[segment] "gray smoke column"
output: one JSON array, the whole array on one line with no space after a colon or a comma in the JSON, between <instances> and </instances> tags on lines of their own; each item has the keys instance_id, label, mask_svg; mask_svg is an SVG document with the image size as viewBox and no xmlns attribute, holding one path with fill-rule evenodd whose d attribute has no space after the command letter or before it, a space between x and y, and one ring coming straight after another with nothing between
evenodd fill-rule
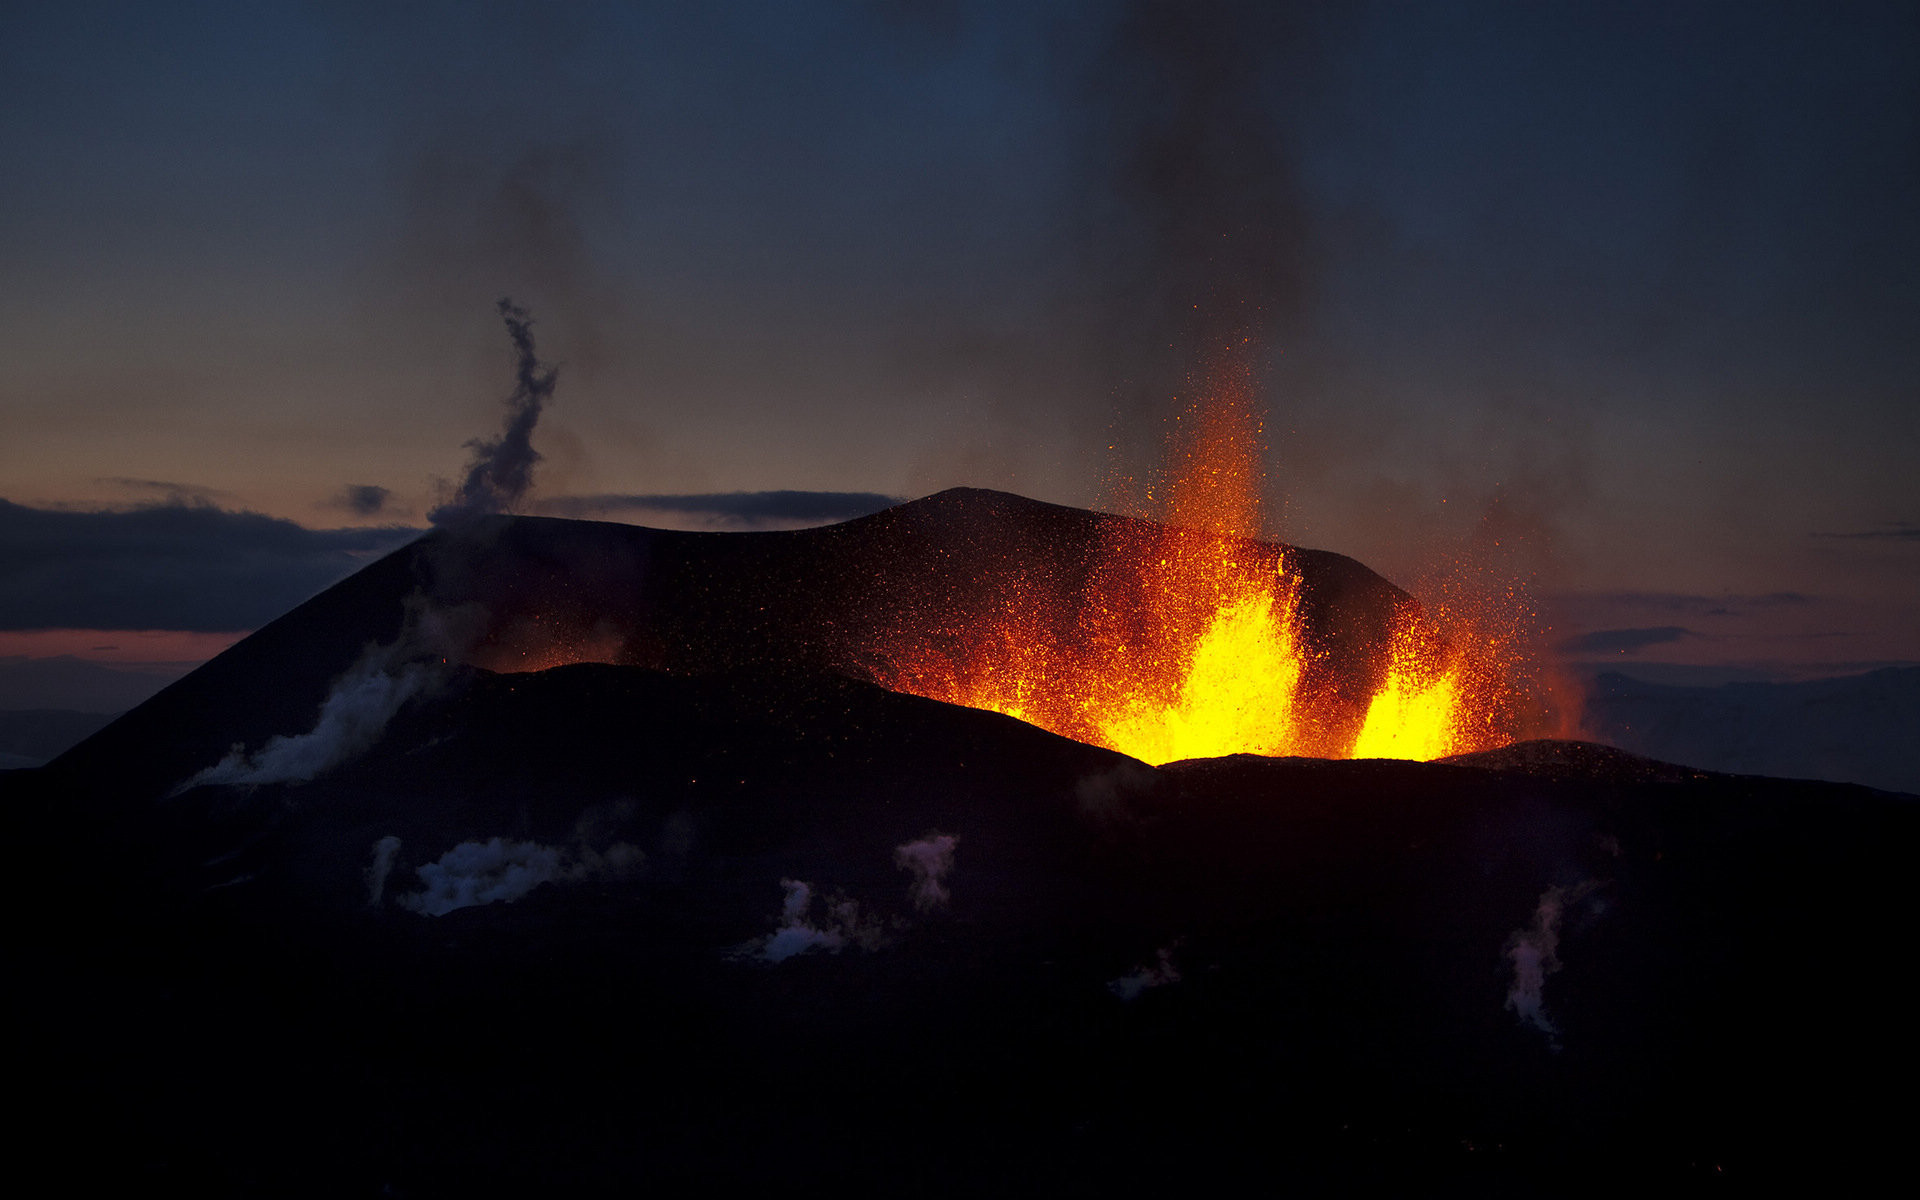
<instances>
[{"instance_id":1,"label":"gray smoke column","mask_svg":"<svg viewBox=\"0 0 1920 1200\"><path fill-rule=\"evenodd\" d=\"M1145 242L1145 280L1166 306L1163 318L1190 312L1202 325L1200 335L1252 330L1297 308L1305 289L1306 213L1269 89L1270 80L1285 73L1297 34L1285 10L1263 4L1216 0L1201 3L1137 0L1126 8L1095 84L1112 118L1112 167L1119 196L1133 207Z\"/></svg>"},{"instance_id":2,"label":"gray smoke column","mask_svg":"<svg viewBox=\"0 0 1920 1200\"><path fill-rule=\"evenodd\" d=\"M429 512L429 521L438 526L479 516L512 511L531 488L533 466L542 458L530 442L544 405L551 399L557 379L558 368L543 365L536 353L530 314L504 296L496 304L517 350L516 388L508 400L506 422L500 437L492 440L476 439L466 444L475 453L466 476L452 499Z\"/></svg>"},{"instance_id":3,"label":"gray smoke column","mask_svg":"<svg viewBox=\"0 0 1920 1200\"><path fill-rule=\"evenodd\" d=\"M1112 437L1119 477L1146 481L1161 457L1160 432L1171 415L1227 380L1259 396L1277 358L1307 325L1315 283L1315 230L1285 118L1311 90L1325 19L1303 6L1236 0L1133 0L1121 7L1095 55L1069 64L1070 96L1084 123L1079 181L1084 212L1082 241L1095 345L1108 374L1117 411ZM1143 493L1106 499L1147 510Z\"/></svg>"},{"instance_id":4,"label":"gray smoke column","mask_svg":"<svg viewBox=\"0 0 1920 1200\"><path fill-rule=\"evenodd\" d=\"M1288 6L1229 0L1133 0L1120 13L1109 40L1084 74L1090 202L1112 214L1092 250L1103 269L1110 341L1141 339L1123 364L1139 386L1175 385L1215 345L1244 336L1259 338L1301 314L1311 287L1310 221L1280 114L1313 58L1313 22Z\"/></svg>"}]
</instances>

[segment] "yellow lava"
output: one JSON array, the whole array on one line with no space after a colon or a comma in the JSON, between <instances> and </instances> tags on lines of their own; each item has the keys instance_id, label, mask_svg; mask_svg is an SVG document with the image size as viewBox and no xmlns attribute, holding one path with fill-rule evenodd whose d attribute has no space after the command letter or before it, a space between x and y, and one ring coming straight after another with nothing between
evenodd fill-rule
<instances>
[{"instance_id":1,"label":"yellow lava","mask_svg":"<svg viewBox=\"0 0 1920 1200\"><path fill-rule=\"evenodd\" d=\"M1220 607L1204 633L1193 647L1175 701L1169 705L1128 695L1118 715L1100 722L1100 741L1109 747L1154 764L1243 752L1273 755L1289 753L1295 740L1294 701L1302 668L1291 589L1250 588Z\"/></svg>"},{"instance_id":2,"label":"yellow lava","mask_svg":"<svg viewBox=\"0 0 1920 1200\"><path fill-rule=\"evenodd\" d=\"M1239 753L1426 760L1485 747L1491 729L1500 663L1461 658L1446 648L1462 632L1455 624L1404 612L1390 646L1385 685L1368 703L1360 731L1348 745L1356 700L1332 695L1310 676L1312 651L1303 633L1300 574L1284 547L1260 547L1261 433L1249 377L1230 372L1223 388L1179 417L1160 494L1147 490L1162 522L1158 527L1116 525L1076 598L1018 586L1003 611L982 618L957 651L901 639L879 681L898 690L991 710L1155 764Z\"/></svg>"},{"instance_id":3,"label":"yellow lava","mask_svg":"<svg viewBox=\"0 0 1920 1200\"><path fill-rule=\"evenodd\" d=\"M1385 688L1373 697L1361 731L1349 755L1353 758L1382 758L1431 760L1455 753L1460 739L1461 686L1458 671L1446 671L1422 683L1418 672L1397 655Z\"/></svg>"}]
</instances>

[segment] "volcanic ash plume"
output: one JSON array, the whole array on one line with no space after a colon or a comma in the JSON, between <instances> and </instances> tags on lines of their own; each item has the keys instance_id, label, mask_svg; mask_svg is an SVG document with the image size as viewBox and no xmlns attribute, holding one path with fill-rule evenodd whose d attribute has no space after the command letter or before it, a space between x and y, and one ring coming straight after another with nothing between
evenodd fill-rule
<instances>
[{"instance_id":1,"label":"volcanic ash plume","mask_svg":"<svg viewBox=\"0 0 1920 1200\"><path fill-rule=\"evenodd\" d=\"M516 387L507 402L507 418L501 435L495 440L476 439L466 444L475 453L465 478L452 499L429 512L429 520L437 526L481 516L514 510L531 486L532 469L541 457L530 442L544 405L551 399L557 379L558 367L543 366L536 353L530 314L503 297L496 304L517 350Z\"/></svg>"}]
</instances>

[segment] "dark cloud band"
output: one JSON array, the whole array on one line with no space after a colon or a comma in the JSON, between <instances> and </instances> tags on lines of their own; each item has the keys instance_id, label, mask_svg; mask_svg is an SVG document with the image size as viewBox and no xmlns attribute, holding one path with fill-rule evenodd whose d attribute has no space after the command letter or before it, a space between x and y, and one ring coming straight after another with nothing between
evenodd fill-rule
<instances>
[{"instance_id":1,"label":"dark cloud band","mask_svg":"<svg viewBox=\"0 0 1920 1200\"><path fill-rule=\"evenodd\" d=\"M1566 653L1613 653L1630 654L1650 646L1670 643L1694 635L1694 631L1678 626L1598 630L1567 640L1559 648Z\"/></svg>"},{"instance_id":2,"label":"dark cloud band","mask_svg":"<svg viewBox=\"0 0 1920 1200\"><path fill-rule=\"evenodd\" d=\"M409 528L310 530L288 520L200 505L161 505L118 511L69 511L32 508L0 500L0 629L90 628L228 631L254 629L419 533Z\"/></svg>"},{"instance_id":3,"label":"dark cloud band","mask_svg":"<svg viewBox=\"0 0 1920 1200\"><path fill-rule=\"evenodd\" d=\"M390 508L393 497L391 490L382 486L366 484L352 484L344 487L325 503L325 507L346 510L363 517L375 516Z\"/></svg>"},{"instance_id":4,"label":"dark cloud band","mask_svg":"<svg viewBox=\"0 0 1920 1200\"><path fill-rule=\"evenodd\" d=\"M744 525L764 522L841 521L876 512L901 502L898 498L874 492L763 491L695 494L604 494L556 497L539 502L538 510L554 516L589 517L624 512L653 512L708 517Z\"/></svg>"},{"instance_id":5,"label":"dark cloud band","mask_svg":"<svg viewBox=\"0 0 1920 1200\"><path fill-rule=\"evenodd\" d=\"M1872 529L1848 532L1826 533L1818 533L1813 536L1825 538L1920 541L1920 523L1912 522L1891 522Z\"/></svg>"}]
</instances>

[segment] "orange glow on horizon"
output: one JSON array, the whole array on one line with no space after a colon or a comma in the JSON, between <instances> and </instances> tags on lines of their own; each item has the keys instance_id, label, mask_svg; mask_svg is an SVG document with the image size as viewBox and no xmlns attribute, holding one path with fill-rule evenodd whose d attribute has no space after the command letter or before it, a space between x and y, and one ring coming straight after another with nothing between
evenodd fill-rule
<instances>
[{"instance_id":1,"label":"orange glow on horizon","mask_svg":"<svg viewBox=\"0 0 1920 1200\"><path fill-rule=\"evenodd\" d=\"M20 657L31 659L70 657L93 662L132 666L197 664L218 655L248 635L249 631L209 632L154 630L40 629L0 631L0 657Z\"/></svg>"}]
</instances>

